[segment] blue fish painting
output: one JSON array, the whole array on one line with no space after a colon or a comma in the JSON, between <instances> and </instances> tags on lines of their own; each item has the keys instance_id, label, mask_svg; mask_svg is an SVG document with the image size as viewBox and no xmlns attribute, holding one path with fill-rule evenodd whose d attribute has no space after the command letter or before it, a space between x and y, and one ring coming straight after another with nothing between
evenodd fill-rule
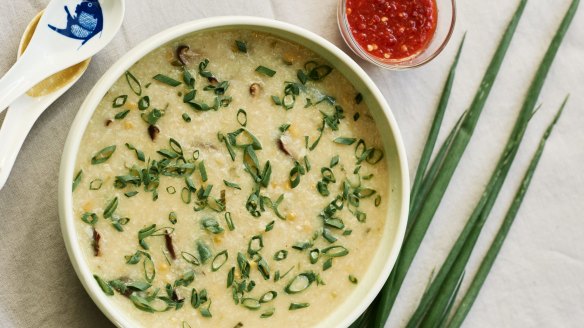
<instances>
[{"instance_id":1,"label":"blue fish painting","mask_svg":"<svg viewBox=\"0 0 584 328\"><path fill-rule=\"evenodd\" d=\"M103 16L101 7L98 0L84 0L76 6L75 15L72 16L67 6L64 7L65 11L67 14L67 23L66 28L58 28L49 24L48 27L53 30L67 37L84 41L80 44L83 45L93 37L101 32L103 28Z\"/></svg>"}]
</instances>

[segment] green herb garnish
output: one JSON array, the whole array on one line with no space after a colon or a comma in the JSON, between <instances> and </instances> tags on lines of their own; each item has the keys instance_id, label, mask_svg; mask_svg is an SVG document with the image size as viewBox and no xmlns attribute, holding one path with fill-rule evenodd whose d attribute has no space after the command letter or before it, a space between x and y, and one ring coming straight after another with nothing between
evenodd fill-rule
<instances>
[{"instance_id":1,"label":"green herb garnish","mask_svg":"<svg viewBox=\"0 0 584 328\"><path fill-rule=\"evenodd\" d=\"M337 155L332 158L331 159L331 160L329 165L331 169L336 166L339 162L339 156Z\"/></svg>"},{"instance_id":2,"label":"green herb garnish","mask_svg":"<svg viewBox=\"0 0 584 328\"><path fill-rule=\"evenodd\" d=\"M112 145L104 148L97 152L91 159L91 163L94 165L96 164L100 164L106 161L112 156L116 149L116 145Z\"/></svg>"},{"instance_id":3,"label":"green herb garnish","mask_svg":"<svg viewBox=\"0 0 584 328\"><path fill-rule=\"evenodd\" d=\"M269 309L260 315L260 318L268 318L272 316L275 312L275 308L271 308Z\"/></svg>"},{"instance_id":4,"label":"green herb garnish","mask_svg":"<svg viewBox=\"0 0 584 328\"><path fill-rule=\"evenodd\" d=\"M131 111L128 109L125 110L118 113L114 116L114 119L119 120L121 120L125 118L127 114Z\"/></svg>"},{"instance_id":5,"label":"green herb garnish","mask_svg":"<svg viewBox=\"0 0 584 328\"><path fill-rule=\"evenodd\" d=\"M228 229L231 231L235 230L235 226L233 222L231 212L226 212L225 215L225 219Z\"/></svg>"},{"instance_id":6,"label":"green herb garnish","mask_svg":"<svg viewBox=\"0 0 584 328\"><path fill-rule=\"evenodd\" d=\"M273 77L276 73L277 72L273 70L264 66L261 66L261 65L257 67L255 71L265 75L269 77Z\"/></svg>"},{"instance_id":7,"label":"green herb garnish","mask_svg":"<svg viewBox=\"0 0 584 328\"><path fill-rule=\"evenodd\" d=\"M314 61L309 61L305 63L304 67L307 73L306 75L310 80L315 81L319 81L323 79L333 71L332 67L323 64L321 65Z\"/></svg>"},{"instance_id":8,"label":"green herb garnish","mask_svg":"<svg viewBox=\"0 0 584 328\"><path fill-rule=\"evenodd\" d=\"M203 263L204 263L212 257L212 255L211 251L208 246L204 245L206 244L201 241L198 241L197 244L197 250L199 254L200 261Z\"/></svg>"},{"instance_id":9,"label":"green herb garnish","mask_svg":"<svg viewBox=\"0 0 584 328\"><path fill-rule=\"evenodd\" d=\"M196 266L198 266L201 264L198 258L192 254L187 252L183 252L185 251L181 252L181 256L186 262Z\"/></svg>"},{"instance_id":10,"label":"green herb garnish","mask_svg":"<svg viewBox=\"0 0 584 328\"><path fill-rule=\"evenodd\" d=\"M335 139L332 141L339 144L347 145L351 145L357 140L354 138L339 137Z\"/></svg>"},{"instance_id":11,"label":"green herb garnish","mask_svg":"<svg viewBox=\"0 0 584 328\"><path fill-rule=\"evenodd\" d=\"M295 160L294 166L290 172L289 180L291 188L295 188L300 182L300 177L306 173L305 169L301 164L296 161Z\"/></svg>"},{"instance_id":12,"label":"green herb garnish","mask_svg":"<svg viewBox=\"0 0 584 328\"><path fill-rule=\"evenodd\" d=\"M80 183L82 179L83 175L83 171L81 170L80 169L76 175L75 175L72 186L72 191L76 191L75 190Z\"/></svg>"},{"instance_id":13,"label":"green herb garnish","mask_svg":"<svg viewBox=\"0 0 584 328\"><path fill-rule=\"evenodd\" d=\"M170 86L175 87L183 83L181 83L181 82L164 75L160 74L158 74L154 76L153 79Z\"/></svg>"},{"instance_id":14,"label":"green herb garnish","mask_svg":"<svg viewBox=\"0 0 584 328\"><path fill-rule=\"evenodd\" d=\"M140 150L134 147L132 144L126 143L126 147L130 150L135 151L138 160L139 160L143 162L145 161L145 157L144 153Z\"/></svg>"},{"instance_id":15,"label":"green herb garnish","mask_svg":"<svg viewBox=\"0 0 584 328\"><path fill-rule=\"evenodd\" d=\"M175 224L178 220L178 215L177 217L176 212L172 211L173 212L168 213L168 221L170 221L170 223Z\"/></svg>"},{"instance_id":16,"label":"green herb garnish","mask_svg":"<svg viewBox=\"0 0 584 328\"><path fill-rule=\"evenodd\" d=\"M195 79L190 72L186 67L183 67L183 80L184 82L189 88L194 89Z\"/></svg>"},{"instance_id":17,"label":"green herb garnish","mask_svg":"<svg viewBox=\"0 0 584 328\"><path fill-rule=\"evenodd\" d=\"M246 259L244 255L240 252L238 252L237 259L237 263L242 277L247 278L249 277L250 269L250 265L248 261Z\"/></svg>"},{"instance_id":18,"label":"green herb garnish","mask_svg":"<svg viewBox=\"0 0 584 328\"><path fill-rule=\"evenodd\" d=\"M277 261L281 261L287 258L288 252L287 250L279 250L281 251L277 251L273 257L274 260Z\"/></svg>"},{"instance_id":19,"label":"green herb garnish","mask_svg":"<svg viewBox=\"0 0 584 328\"><path fill-rule=\"evenodd\" d=\"M127 95L121 95L117 97L116 97L113 102L112 107L114 108L118 108L122 106L126 103L127 97Z\"/></svg>"},{"instance_id":20,"label":"green herb garnish","mask_svg":"<svg viewBox=\"0 0 584 328\"><path fill-rule=\"evenodd\" d=\"M238 40L236 40L235 43L238 50L243 53L247 53L247 46L246 42Z\"/></svg>"},{"instance_id":21,"label":"green herb garnish","mask_svg":"<svg viewBox=\"0 0 584 328\"><path fill-rule=\"evenodd\" d=\"M145 96L141 98L140 98L138 102L138 106L139 110L143 110L147 109L150 105L150 101L149 96Z\"/></svg>"},{"instance_id":22,"label":"green herb garnish","mask_svg":"<svg viewBox=\"0 0 584 328\"><path fill-rule=\"evenodd\" d=\"M107 218L111 218L113 214L117 208L118 204L118 197L115 197L107 204L104 210L103 216L107 219Z\"/></svg>"},{"instance_id":23,"label":"green herb garnish","mask_svg":"<svg viewBox=\"0 0 584 328\"><path fill-rule=\"evenodd\" d=\"M291 303L289 307L289 310L296 310L308 307L311 304L307 303Z\"/></svg>"},{"instance_id":24,"label":"green herb garnish","mask_svg":"<svg viewBox=\"0 0 584 328\"><path fill-rule=\"evenodd\" d=\"M103 181L104 180L99 179L95 179L90 182L89 190L98 190L102 187Z\"/></svg>"},{"instance_id":25,"label":"green herb garnish","mask_svg":"<svg viewBox=\"0 0 584 328\"><path fill-rule=\"evenodd\" d=\"M147 123L151 125L155 125L157 122L165 113L164 111L156 108L153 108L152 110L147 113L143 113L141 114L141 118Z\"/></svg>"},{"instance_id":26,"label":"green herb garnish","mask_svg":"<svg viewBox=\"0 0 584 328\"><path fill-rule=\"evenodd\" d=\"M264 258L262 258L257 262L258 268L258 270L262 276L265 280L269 280L270 278L270 270L269 266L267 262Z\"/></svg>"},{"instance_id":27,"label":"green herb garnish","mask_svg":"<svg viewBox=\"0 0 584 328\"><path fill-rule=\"evenodd\" d=\"M258 300L251 298L244 298L241 300L241 304L245 307L251 310L258 310L261 306L260 302Z\"/></svg>"},{"instance_id":28,"label":"green herb garnish","mask_svg":"<svg viewBox=\"0 0 584 328\"><path fill-rule=\"evenodd\" d=\"M105 294L110 296L114 295L114 292L110 285L105 281L97 275L93 275L94 278L102 290Z\"/></svg>"},{"instance_id":29,"label":"green herb garnish","mask_svg":"<svg viewBox=\"0 0 584 328\"><path fill-rule=\"evenodd\" d=\"M289 294L294 294L299 293L303 291L309 287L317 278L315 273L311 271L307 271L309 272L304 272L299 274L291 280L285 288L285 292Z\"/></svg>"},{"instance_id":30,"label":"green herb garnish","mask_svg":"<svg viewBox=\"0 0 584 328\"><path fill-rule=\"evenodd\" d=\"M263 241L263 237L260 235L254 235L250 240L248 244L248 248L247 253L251 256L258 253L263 247L264 246Z\"/></svg>"},{"instance_id":31,"label":"green herb garnish","mask_svg":"<svg viewBox=\"0 0 584 328\"><path fill-rule=\"evenodd\" d=\"M95 225L96 224L98 220L98 216L94 213L90 212L86 212L81 216L81 220L86 223L91 225Z\"/></svg>"},{"instance_id":32,"label":"green herb garnish","mask_svg":"<svg viewBox=\"0 0 584 328\"><path fill-rule=\"evenodd\" d=\"M311 250L309 253L309 260L311 264L315 264L318 260L320 257L320 250L316 248L316 249Z\"/></svg>"},{"instance_id":33,"label":"green herb garnish","mask_svg":"<svg viewBox=\"0 0 584 328\"><path fill-rule=\"evenodd\" d=\"M333 258L332 260L332 258L328 258L323 264L323 271L325 271L332 267Z\"/></svg>"},{"instance_id":34,"label":"green herb garnish","mask_svg":"<svg viewBox=\"0 0 584 328\"><path fill-rule=\"evenodd\" d=\"M236 189L241 190L241 187L237 184L232 182L226 181L228 180L223 180L224 184L229 187Z\"/></svg>"},{"instance_id":35,"label":"green herb garnish","mask_svg":"<svg viewBox=\"0 0 584 328\"><path fill-rule=\"evenodd\" d=\"M149 249L149 245L146 243L145 239L149 237L162 236L172 233L175 229L171 227L168 227L156 228L156 224L152 224L152 225L147 226L142 229L138 232L138 237L139 243L143 248L147 250Z\"/></svg>"},{"instance_id":36,"label":"green herb garnish","mask_svg":"<svg viewBox=\"0 0 584 328\"><path fill-rule=\"evenodd\" d=\"M219 224L217 220L214 218L210 217L206 217L201 220L201 224L202 228L214 234L219 234L223 232L224 230Z\"/></svg>"},{"instance_id":37,"label":"green herb garnish","mask_svg":"<svg viewBox=\"0 0 584 328\"><path fill-rule=\"evenodd\" d=\"M259 302L262 303L266 303L270 302L276 298L278 294L274 291L268 291L260 297Z\"/></svg>"},{"instance_id":38,"label":"green herb garnish","mask_svg":"<svg viewBox=\"0 0 584 328\"><path fill-rule=\"evenodd\" d=\"M239 124L244 127L247 125L247 112L243 109L239 109L236 117Z\"/></svg>"},{"instance_id":39,"label":"green herb garnish","mask_svg":"<svg viewBox=\"0 0 584 328\"><path fill-rule=\"evenodd\" d=\"M209 179L208 178L204 162L204 160L202 160L199 164L199 172L201 176L202 181L205 182Z\"/></svg>"},{"instance_id":40,"label":"green herb garnish","mask_svg":"<svg viewBox=\"0 0 584 328\"><path fill-rule=\"evenodd\" d=\"M272 221L268 223L265 227L265 232L268 232L272 230L274 226L275 222L276 221Z\"/></svg>"},{"instance_id":41,"label":"green herb garnish","mask_svg":"<svg viewBox=\"0 0 584 328\"><path fill-rule=\"evenodd\" d=\"M142 90L141 84L137 78L129 71L126 71L125 74L126 80L130 88L137 96L141 96Z\"/></svg>"},{"instance_id":42,"label":"green herb garnish","mask_svg":"<svg viewBox=\"0 0 584 328\"><path fill-rule=\"evenodd\" d=\"M224 250L216 254L212 262L211 267L212 271L214 272L218 270L225 264L228 259L228 254L227 250Z\"/></svg>"}]
</instances>

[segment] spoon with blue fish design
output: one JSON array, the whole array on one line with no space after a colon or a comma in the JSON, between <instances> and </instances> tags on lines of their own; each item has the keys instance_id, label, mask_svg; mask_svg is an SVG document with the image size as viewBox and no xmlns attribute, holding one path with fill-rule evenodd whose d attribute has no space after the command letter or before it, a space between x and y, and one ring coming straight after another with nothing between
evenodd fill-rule
<instances>
[{"instance_id":1,"label":"spoon with blue fish design","mask_svg":"<svg viewBox=\"0 0 584 328\"><path fill-rule=\"evenodd\" d=\"M48 5L39 21L37 28L26 50L15 64L0 80L0 112L7 108L14 100L38 83L53 74L86 60L105 47L114 37L122 24L125 8L124 0L52 0ZM74 8L73 14L69 8Z\"/></svg>"},{"instance_id":2,"label":"spoon with blue fish design","mask_svg":"<svg viewBox=\"0 0 584 328\"><path fill-rule=\"evenodd\" d=\"M48 107L57 99L67 91L83 74L89 65L90 59L87 59L81 62L54 74L34 86L24 94L11 103L4 120L0 129L0 190L2 189L10 173L23 143L32 127L38 118L44 111ZM18 51L19 58L27 47L44 12L40 12L31 21L28 25L21 39Z\"/></svg>"}]
</instances>

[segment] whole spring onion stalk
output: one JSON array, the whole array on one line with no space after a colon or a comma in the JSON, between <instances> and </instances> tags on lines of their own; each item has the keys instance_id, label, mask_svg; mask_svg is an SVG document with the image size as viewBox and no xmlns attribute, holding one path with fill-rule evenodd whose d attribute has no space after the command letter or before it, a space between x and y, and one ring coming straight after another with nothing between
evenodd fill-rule
<instances>
[{"instance_id":1,"label":"whole spring onion stalk","mask_svg":"<svg viewBox=\"0 0 584 328\"><path fill-rule=\"evenodd\" d=\"M448 325L449 328L456 328L460 326L466 317L491 269L495 260L514 221L531 181L544 149L547 141L567 102L568 97L566 97L554 119L546 130L532 159L520 186L515 195L512 203L496 236L482 261L480 266L471 283L460 304L456 310L452 319Z\"/></svg>"},{"instance_id":2,"label":"whole spring onion stalk","mask_svg":"<svg viewBox=\"0 0 584 328\"><path fill-rule=\"evenodd\" d=\"M523 137L529 121L535 111L535 106L548 72L560 45L577 9L579 0L574 0L564 18L545 55L531 84L516 122L507 144L495 170L479 202L472 213L436 277L421 300L418 307L408 323L408 327L435 327L449 301L449 297L453 294L464 271L478 237L501 189Z\"/></svg>"},{"instance_id":3,"label":"whole spring onion stalk","mask_svg":"<svg viewBox=\"0 0 584 328\"><path fill-rule=\"evenodd\" d=\"M466 35L464 35L450 69L433 121L419 162L411 192L410 215L413 208L413 204L418 204L415 199L418 197L424 175L427 169L440 129L449 100L456 73L456 70L464 43ZM410 228L414 221L409 219L407 231Z\"/></svg>"},{"instance_id":4,"label":"whole spring onion stalk","mask_svg":"<svg viewBox=\"0 0 584 328\"><path fill-rule=\"evenodd\" d=\"M391 274L373 306L375 306L372 327L383 327L391 310L401 286L434 215L439 205L458 164L470 140L502 63L525 7L527 0L521 0L519 5L504 33L484 76L480 86L467 112L462 119L461 124L456 127L450 143L444 143L440 152L444 152L443 161L439 165L432 181L423 181L421 185L428 184L428 192L421 198L419 194L412 197L417 203L413 204L414 214L410 218L413 222L405 238L401 253ZM414 209L419 205L419 210Z\"/></svg>"}]
</instances>

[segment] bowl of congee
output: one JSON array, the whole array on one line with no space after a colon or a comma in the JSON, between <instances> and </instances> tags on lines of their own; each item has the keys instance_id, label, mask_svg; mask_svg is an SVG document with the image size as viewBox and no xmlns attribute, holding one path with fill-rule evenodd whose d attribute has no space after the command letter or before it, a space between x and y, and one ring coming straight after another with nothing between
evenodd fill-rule
<instances>
[{"instance_id":1,"label":"bowl of congee","mask_svg":"<svg viewBox=\"0 0 584 328\"><path fill-rule=\"evenodd\" d=\"M194 21L168 29L139 44L119 60L103 75L84 101L72 125L62 157L59 187L61 227L72 264L90 297L117 327L347 327L366 309L383 286L396 260L406 228L409 184L405 153L398 127L382 94L362 69L342 51L319 36L295 26L272 20L247 17L221 17Z\"/></svg>"}]
</instances>

